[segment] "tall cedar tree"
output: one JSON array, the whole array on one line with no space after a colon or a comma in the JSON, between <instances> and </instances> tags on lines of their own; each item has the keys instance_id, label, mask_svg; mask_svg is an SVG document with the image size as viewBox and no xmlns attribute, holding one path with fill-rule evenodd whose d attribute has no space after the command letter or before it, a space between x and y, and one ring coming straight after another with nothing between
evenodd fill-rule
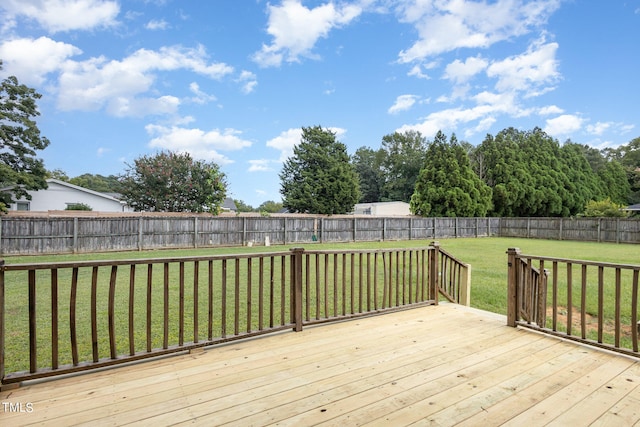
<instances>
[{"instance_id":1,"label":"tall cedar tree","mask_svg":"<svg viewBox=\"0 0 640 427\"><path fill-rule=\"evenodd\" d=\"M42 96L33 89L18 83L17 77L9 76L0 83L0 184L7 189L0 193L0 212L7 212L9 204L22 197L30 200L29 190L47 189L46 177L47 173L42 160L36 158L36 151L45 149L50 143L48 139L42 136L34 119L40 115L36 102ZM3 64L0 60L0 71Z\"/></svg>"},{"instance_id":2,"label":"tall cedar tree","mask_svg":"<svg viewBox=\"0 0 640 427\"><path fill-rule=\"evenodd\" d=\"M493 210L492 215L506 217L566 217L582 213L590 200L601 200L615 193L606 188L601 178L590 163L580 146L569 141L562 146L538 127L528 131L522 131L512 128L501 130L495 137L487 136L474 155L476 170L481 172L482 179L493 189ZM608 182L615 182L614 174ZM615 167L611 166L611 172L615 173Z\"/></svg>"},{"instance_id":3,"label":"tall cedar tree","mask_svg":"<svg viewBox=\"0 0 640 427\"><path fill-rule=\"evenodd\" d=\"M218 165L214 163L193 160L188 153L178 153L162 151L152 156L143 156L136 159L133 165L129 165L125 174L120 177L121 192L124 200L137 211L172 212L207 212L218 214L226 195L226 185L225 176L219 169Z\"/></svg>"},{"instance_id":4,"label":"tall cedar tree","mask_svg":"<svg viewBox=\"0 0 640 427\"><path fill-rule=\"evenodd\" d=\"M283 206L291 212L323 214L343 214L351 212L360 197L358 177L353 166L350 162L345 145L336 140L335 133L317 126L302 129L301 142L293 149L293 156L287 159L279 176L281 180L281 193L283 197Z\"/></svg>"},{"instance_id":5,"label":"tall cedar tree","mask_svg":"<svg viewBox=\"0 0 640 427\"><path fill-rule=\"evenodd\" d=\"M449 144L445 135L439 131L434 140L427 149L425 163L419 174L410 203L410 210L415 215L435 217L441 216L452 217L480 217L485 216L491 207L491 190L475 173L471 167L467 152L457 141L455 135L451 136Z\"/></svg>"}]
</instances>

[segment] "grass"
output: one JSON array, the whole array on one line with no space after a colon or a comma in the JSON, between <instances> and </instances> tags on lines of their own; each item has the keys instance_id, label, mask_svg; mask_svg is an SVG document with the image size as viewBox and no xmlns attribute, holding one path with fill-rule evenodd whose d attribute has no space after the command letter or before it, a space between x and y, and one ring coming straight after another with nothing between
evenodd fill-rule
<instances>
[{"instance_id":1,"label":"grass","mask_svg":"<svg viewBox=\"0 0 640 427\"><path fill-rule=\"evenodd\" d=\"M615 244L590 242L556 241L514 238L462 238L440 240L441 247L462 261L472 265L471 305L477 308L502 314L506 314L506 304L507 248L518 247L525 254L640 265L640 246L628 244ZM13 257L4 258L8 264L23 263L57 262L87 260L132 259L176 257L186 256L254 253L289 250L293 245L282 246L233 247L184 250L162 250L135 252L113 252L93 254L77 254ZM431 241L419 240L411 241L395 241L328 244L312 244L305 246L310 249L349 249L407 248L427 246Z\"/></svg>"},{"instance_id":2,"label":"grass","mask_svg":"<svg viewBox=\"0 0 640 427\"><path fill-rule=\"evenodd\" d=\"M614 244L499 238L440 239L440 246L458 259L472 265L471 305L477 308L502 314L506 314L507 298L507 248L518 247L525 254L630 264L640 264L640 245ZM208 255L220 255L288 251L293 245L288 246L213 248L186 250L163 250L136 252L115 252L92 254L75 254L34 256L17 256L5 258L7 264L100 260L142 259ZM7 346L6 357L7 373L28 368L28 325L25 314L28 303L26 292L26 272L22 277L7 284L6 296ZM356 243L296 245L312 249L370 249L426 247L430 241L408 241L364 242ZM69 326L62 326L68 317L69 271L60 281L60 320L60 349L68 345ZM99 334L99 348L108 348L108 336L105 316L108 291L104 286L98 289ZM154 296L153 305L157 310L153 316L154 328L161 327L163 299L162 292L162 269L158 265L154 269ZM136 286L135 301L140 310L136 310L136 324L145 325L144 308L146 303L145 272L141 265L136 273L140 275L141 286ZM44 287L38 294L39 317L38 325L48 325L50 298L46 276L42 282ZM90 343L90 308L86 304L78 310L79 339ZM80 272L78 292L78 297L88 302L90 293L91 270ZM50 339L44 331L38 337L40 350L39 361L47 361L50 357ZM178 309L175 303L170 306L170 334L173 341L178 333L177 327ZM580 271L574 271L574 304L580 303ZM204 285L202 285L199 313L205 326L207 310ZM185 337L189 336L191 329L192 307L186 305ZM188 293L193 287L193 266L187 266L185 286ZM126 313L116 319L116 329L126 331L128 319ZM128 347L125 331L118 343L118 351L125 351ZM169 290L172 303L179 300L178 290L176 286ZM144 331L136 331L136 341L144 347L145 336ZM91 346L83 350L80 360L91 360ZM228 280L229 289L228 303L233 304L233 279ZM162 336L154 336L152 347L157 348L162 346ZM101 282L108 282L108 271L101 272ZM591 315L597 308L590 299L588 309ZM69 352L62 355L61 363L69 363ZM177 273L173 269L171 283L177 283ZM589 295L594 295L593 282L590 278ZM276 322L281 321L278 317L281 307L276 304ZM275 298L280 296L280 285L276 283ZM605 311L609 317L612 310L610 301ZM125 307L128 296L126 292L121 293ZM204 277L206 266L201 265L200 277ZM122 271L122 281L127 282L126 275L129 271ZM206 331L199 330L200 337L206 337ZM566 299L566 289L560 296ZM128 284L122 283L123 289L127 289ZM222 328L219 321L215 328ZM233 334L233 327L226 332ZM218 300L216 310L221 309ZM251 298L256 298L257 291ZM286 301L284 306L288 313Z\"/></svg>"}]
</instances>

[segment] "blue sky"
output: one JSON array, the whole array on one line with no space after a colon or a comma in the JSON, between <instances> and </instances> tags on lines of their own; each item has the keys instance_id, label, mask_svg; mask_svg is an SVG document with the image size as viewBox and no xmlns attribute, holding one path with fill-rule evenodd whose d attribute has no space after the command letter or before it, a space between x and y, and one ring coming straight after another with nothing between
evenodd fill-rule
<instances>
[{"instance_id":1,"label":"blue sky","mask_svg":"<svg viewBox=\"0 0 640 427\"><path fill-rule=\"evenodd\" d=\"M639 136L640 0L483 0L347 0L343 1L259 0L3 0L0 4L0 58L4 63L2 78L11 75L41 92L39 126L52 145L40 153L48 170L61 169L71 177L86 173L109 175L122 173L137 157L163 150L188 152L195 158L217 162L228 177L230 196L255 206L267 200L280 200L278 172L300 138L301 127L319 125L334 130L351 154L361 146L379 149L383 135L414 128L431 140L439 129L477 146L487 136L510 126L525 130L538 126L563 143L567 139L599 148L620 146Z\"/></svg>"}]
</instances>

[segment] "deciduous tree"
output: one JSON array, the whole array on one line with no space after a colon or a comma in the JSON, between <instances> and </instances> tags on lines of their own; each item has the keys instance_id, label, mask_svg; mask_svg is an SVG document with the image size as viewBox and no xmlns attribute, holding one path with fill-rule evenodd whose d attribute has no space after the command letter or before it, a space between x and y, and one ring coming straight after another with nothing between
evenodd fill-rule
<instances>
[{"instance_id":1,"label":"deciduous tree","mask_svg":"<svg viewBox=\"0 0 640 427\"><path fill-rule=\"evenodd\" d=\"M368 147L360 147L352 157L351 161L358 175L361 195L359 202L363 203L367 203L383 201L383 190L385 182L385 176L382 169L382 160L385 155L384 149L375 151Z\"/></svg>"},{"instance_id":2,"label":"deciduous tree","mask_svg":"<svg viewBox=\"0 0 640 427\"><path fill-rule=\"evenodd\" d=\"M383 195L382 199L386 201L400 201L409 202L413 194L417 178L420 171L423 166L427 147L426 140L418 131L407 131L402 133L397 132L384 136L382 140L382 150L386 153L382 160L382 167L385 178L385 183L383 189Z\"/></svg>"},{"instance_id":3,"label":"deciduous tree","mask_svg":"<svg viewBox=\"0 0 640 427\"><path fill-rule=\"evenodd\" d=\"M134 162L119 179L121 186L121 192L124 200L137 211L178 212L210 212L218 215L221 206L226 196L226 186L225 175L221 172L217 164L212 162L196 161L187 153L178 153L163 151L156 154L137 158Z\"/></svg>"},{"instance_id":4,"label":"deciduous tree","mask_svg":"<svg viewBox=\"0 0 640 427\"><path fill-rule=\"evenodd\" d=\"M8 189L0 193L0 211L6 211L9 204L22 197L29 198L28 190L38 190L47 188L46 178L47 173L42 160L36 157L37 151L45 149L50 143L46 137L42 136L34 118L40 115L36 102L42 96L33 89L19 83L15 76L9 76L0 82L0 184ZM3 64L0 60L0 71Z\"/></svg>"}]
</instances>

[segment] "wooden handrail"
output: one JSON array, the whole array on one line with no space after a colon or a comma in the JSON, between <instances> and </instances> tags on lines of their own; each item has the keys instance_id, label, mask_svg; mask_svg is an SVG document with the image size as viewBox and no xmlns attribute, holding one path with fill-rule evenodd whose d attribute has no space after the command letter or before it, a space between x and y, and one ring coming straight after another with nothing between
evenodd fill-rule
<instances>
[{"instance_id":1,"label":"wooden handrail","mask_svg":"<svg viewBox=\"0 0 640 427\"><path fill-rule=\"evenodd\" d=\"M525 326L550 334L634 356L640 357L638 338L640 326L638 322L638 294L640 265L621 264L521 254L519 248L511 248L507 251L508 259L508 296L507 325L512 326ZM551 327L547 326L547 319L551 319Z\"/></svg>"},{"instance_id":2,"label":"wooden handrail","mask_svg":"<svg viewBox=\"0 0 640 427\"><path fill-rule=\"evenodd\" d=\"M451 272L460 263L441 250L437 242L427 247L406 249L310 251L298 247L286 252L103 261L81 261L29 264L0 264L0 387L28 380L77 372L194 349L220 343L288 329L300 331L304 326L420 306L438 304L438 293L450 286L459 295L461 274ZM29 332L23 346L22 324ZM7 321L7 308L11 309L11 325ZM26 297L27 305L19 302Z\"/></svg>"}]
</instances>

